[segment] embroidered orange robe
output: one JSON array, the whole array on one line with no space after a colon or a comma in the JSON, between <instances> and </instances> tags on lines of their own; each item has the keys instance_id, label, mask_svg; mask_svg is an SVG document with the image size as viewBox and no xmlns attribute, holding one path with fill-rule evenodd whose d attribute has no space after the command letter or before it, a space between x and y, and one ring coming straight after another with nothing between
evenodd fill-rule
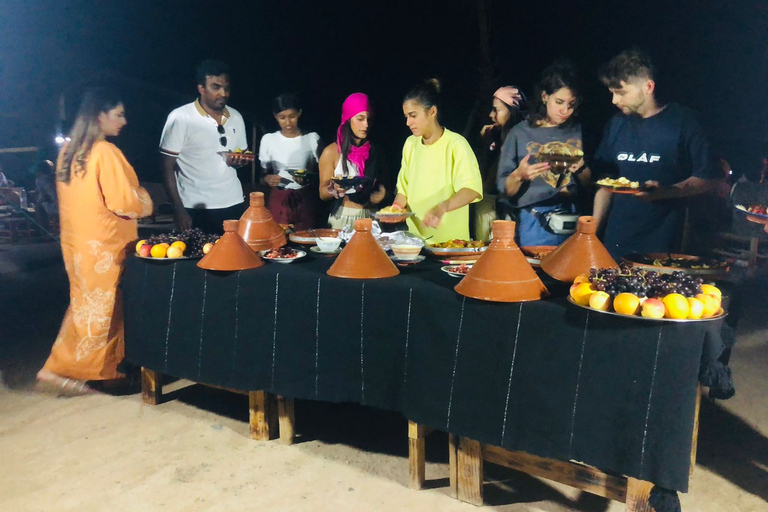
<instances>
[{"instance_id":1,"label":"embroidered orange robe","mask_svg":"<svg viewBox=\"0 0 768 512\"><path fill-rule=\"evenodd\" d=\"M70 284L70 303L49 357L44 368L60 376L83 380L101 380L121 377L116 365L124 358L124 329L121 296L117 287L126 253L126 246L137 238L137 218L149 215L153 208L148 192L140 186L134 170L117 147L105 140L94 144L88 159L85 173L72 173L70 183L57 182L60 216L61 242L63 257Z\"/></svg>"}]
</instances>

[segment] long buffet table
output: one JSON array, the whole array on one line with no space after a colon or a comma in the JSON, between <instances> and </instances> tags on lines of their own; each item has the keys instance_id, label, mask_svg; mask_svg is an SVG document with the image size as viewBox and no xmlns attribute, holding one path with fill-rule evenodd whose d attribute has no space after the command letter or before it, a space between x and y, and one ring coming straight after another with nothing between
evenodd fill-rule
<instances>
[{"instance_id":1,"label":"long buffet table","mask_svg":"<svg viewBox=\"0 0 768 512\"><path fill-rule=\"evenodd\" d=\"M720 321L685 323L652 322L611 316L574 307L563 297L528 303L500 304L464 298L452 290L458 280L440 271L438 263L428 261L401 269L400 276L379 280L345 280L325 275L333 260L310 256L289 265L269 263L259 269L227 273L205 272L192 261L150 261L129 256L123 280L126 326L126 357L130 362L162 373L220 387L242 390L258 390L288 397L336 402L349 401L404 413L413 422L490 446L559 461L575 461L675 491L687 491L702 357L717 352L708 347Z\"/></svg>"}]
</instances>

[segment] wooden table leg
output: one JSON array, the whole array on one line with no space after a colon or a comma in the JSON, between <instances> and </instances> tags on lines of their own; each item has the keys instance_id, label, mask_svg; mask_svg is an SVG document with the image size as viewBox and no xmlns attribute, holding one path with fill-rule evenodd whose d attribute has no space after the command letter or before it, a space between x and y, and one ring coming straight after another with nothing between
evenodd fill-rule
<instances>
[{"instance_id":1,"label":"wooden table leg","mask_svg":"<svg viewBox=\"0 0 768 512\"><path fill-rule=\"evenodd\" d=\"M295 436L295 420L294 399L281 396L277 397L279 424L279 438L281 443L288 445L293 444Z\"/></svg>"},{"instance_id":2,"label":"wooden table leg","mask_svg":"<svg viewBox=\"0 0 768 512\"><path fill-rule=\"evenodd\" d=\"M483 449L480 442L462 436L459 441L457 463L457 496L459 500L465 502L479 506L483 505Z\"/></svg>"},{"instance_id":3,"label":"wooden table leg","mask_svg":"<svg viewBox=\"0 0 768 512\"><path fill-rule=\"evenodd\" d=\"M627 476L626 512L654 512L648 501L650 493L653 487L653 483L637 479Z\"/></svg>"},{"instance_id":4,"label":"wooden table leg","mask_svg":"<svg viewBox=\"0 0 768 512\"><path fill-rule=\"evenodd\" d=\"M689 473L689 477L693 475L696 464L697 447L699 426L699 418L701 402L702 387L700 383L697 383L695 412L694 415L694 425L692 438L691 455Z\"/></svg>"},{"instance_id":5,"label":"wooden table leg","mask_svg":"<svg viewBox=\"0 0 768 512\"><path fill-rule=\"evenodd\" d=\"M416 490L422 489L425 481L425 443L426 431L425 427L409 420L408 425L409 449L409 473L410 477L409 488Z\"/></svg>"},{"instance_id":6,"label":"wooden table leg","mask_svg":"<svg viewBox=\"0 0 768 512\"><path fill-rule=\"evenodd\" d=\"M448 442L449 448L449 484L450 488L449 493L451 497L456 498L458 497L458 442L459 437L453 434L449 434L449 438Z\"/></svg>"},{"instance_id":7,"label":"wooden table leg","mask_svg":"<svg viewBox=\"0 0 768 512\"><path fill-rule=\"evenodd\" d=\"M274 396L264 391L249 391L249 411L251 438L262 441L274 439L277 435L278 426L277 421L276 401Z\"/></svg>"},{"instance_id":8,"label":"wooden table leg","mask_svg":"<svg viewBox=\"0 0 768 512\"><path fill-rule=\"evenodd\" d=\"M142 366L141 371L141 378L142 398L144 403L152 405L158 405L162 400L162 373Z\"/></svg>"}]
</instances>

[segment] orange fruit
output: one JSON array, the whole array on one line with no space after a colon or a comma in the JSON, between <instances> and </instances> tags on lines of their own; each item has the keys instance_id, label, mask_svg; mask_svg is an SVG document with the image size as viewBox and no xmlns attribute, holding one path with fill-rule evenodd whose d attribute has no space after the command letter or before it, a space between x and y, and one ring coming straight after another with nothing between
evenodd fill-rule
<instances>
[{"instance_id":1,"label":"orange fruit","mask_svg":"<svg viewBox=\"0 0 768 512\"><path fill-rule=\"evenodd\" d=\"M717 314L721 306L721 302L720 298L714 295L701 293L703 294L698 294L694 297L702 302L704 306L702 317L707 318L711 317Z\"/></svg>"},{"instance_id":2,"label":"orange fruit","mask_svg":"<svg viewBox=\"0 0 768 512\"><path fill-rule=\"evenodd\" d=\"M689 304L689 312L687 316L688 319L697 319L701 318L704 312L704 303L698 299L693 297L686 297Z\"/></svg>"},{"instance_id":3,"label":"orange fruit","mask_svg":"<svg viewBox=\"0 0 768 512\"><path fill-rule=\"evenodd\" d=\"M150 255L154 258L165 258L167 251L167 244L157 244L152 247Z\"/></svg>"},{"instance_id":4,"label":"orange fruit","mask_svg":"<svg viewBox=\"0 0 768 512\"><path fill-rule=\"evenodd\" d=\"M702 284L701 287L701 292L704 294L708 294L713 295L719 298L722 298L722 294L721 290L716 287L712 285L706 284Z\"/></svg>"},{"instance_id":5,"label":"orange fruit","mask_svg":"<svg viewBox=\"0 0 768 512\"><path fill-rule=\"evenodd\" d=\"M595 291L592 287L590 283L586 282L582 283L571 285L570 294L571 296L577 304L584 305L588 305L590 297Z\"/></svg>"},{"instance_id":6,"label":"orange fruit","mask_svg":"<svg viewBox=\"0 0 768 512\"><path fill-rule=\"evenodd\" d=\"M674 293L665 296L662 300L665 306L665 317L673 319L684 319L688 316L690 309L688 301L682 294Z\"/></svg>"},{"instance_id":7,"label":"orange fruit","mask_svg":"<svg viewBox=\"0 0 768 512\"><path fill-rule=\"evenodd\" d=\"M177 247L182 250L182 255L185 250L186 250L186 246L185 242L181 241L174 241L171 245L171 247Z\"/></svg>"},{"instance_id":8,"label":"orange fruit","mask_svg":"<svg viewBox=\"0 0 768 512\"><path fill-rule=\"evenodd\" d=\"M147 241L145 240L141 240L139 241L138 241L135 248L136 248L136 253L139 253L140 251L141 246L147 243Z\"/></svg>"},{"instance_id":9,"label":"orange fruit","mask_svg":"<svg viewBox=\"0 0 768 512\"><path fill-rule=\"evenodd\" d=\"M626 315L634 315L637 313L640 306L640 299L636 295L626 292L624 292L617 295L614 299L613 304L614 310L618 313Z\"/></svg>"},{"instance_id":10,"label":"orange fruit","mask_svg":"<svg viewBox=\"0 0 768 512\"><path fill-rule=\"evenodd\" d=\"M166 257L169 258L179 258L183 256L183 249L178 246L172 244L167 250Z\"/></svg>"},{"instance_id":11,"label":"orange fruit","mask_svg":"<svg viewBox=\"0 0 768 512\"><path fill-rule=\"evenodd\" d=\"M211 249L213 246L213 244L211 243L207 243L203 246L202 250L203 254L208 254Z\"/></svg>"}]
</instances>

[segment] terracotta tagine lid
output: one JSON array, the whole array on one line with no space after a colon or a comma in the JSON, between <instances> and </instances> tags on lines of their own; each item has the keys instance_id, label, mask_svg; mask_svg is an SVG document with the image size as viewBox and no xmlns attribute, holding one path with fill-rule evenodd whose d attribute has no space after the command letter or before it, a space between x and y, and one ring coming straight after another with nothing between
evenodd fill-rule
<instances>
[{"instance_id":1,"label":"terracotta tagine lid","mask_svg":"<svg viewBox=\"0 0 768 512\"><path fill-rule=\"evenodd\" d=\"M368 279L392 277L398 275L399 271L378 243L371 232L372 226L372 219L357 219L354 224L355 233L327 272L330 276L355 279Z\"/></svg>"},{"instance_id":2,"label":"terracotta tagine lid","mask_svg":"<svg viewBox=\"0 0 768 512\"><path fill-rule=\"evenodd\" d=\"M265 265L258 254L251 250L238 233L238 225L241 223L237 220L227 220L223 222L224 233L205 256L198 262L197 266L206 270L227 271L233 271L250 269L259 267Z\"/></svg>"},{"instance_id":3,"label":"terracotta tagine lid","mask_svg":"<svg viewBox=\"0 0 768 512\"><path fill-rule=\"evenodd\" d=\"M572 283L578 275L589 272L591 268L614 268L618 266L596 234L597 222L593 216L581 216L578 220L577 231L556 249L541 259L541 269L554 279L564 282Z\"/></svg>"},{"instance_id":4,"label":"terracotta tagine lid","mask_svg":"<svg viewBox=\"0 0 768 512\"><path fill-rule=\"evenodd\" d=\"M548 296L549 292L539 278L514 240L515 228L515 221L495 220L492 227L494 238L490 245L455 288L459 294L481 300L500 302L515 302L534 301Z\"/></svg>"},{"instance_id":5,"label":"terracotta tagine lid","mask_svg":"<svg viewBox=\"0 0 768 512\"><path fill-rule=\"evenodd\" d=\"M285 232L273 218L271 214L265 205L264 196L263 192L252 192L250 195L250 206L241 217L238 232L253 251L259 251L277 248L281 247L286 244Z\"/></svg>"}]
</instances>

